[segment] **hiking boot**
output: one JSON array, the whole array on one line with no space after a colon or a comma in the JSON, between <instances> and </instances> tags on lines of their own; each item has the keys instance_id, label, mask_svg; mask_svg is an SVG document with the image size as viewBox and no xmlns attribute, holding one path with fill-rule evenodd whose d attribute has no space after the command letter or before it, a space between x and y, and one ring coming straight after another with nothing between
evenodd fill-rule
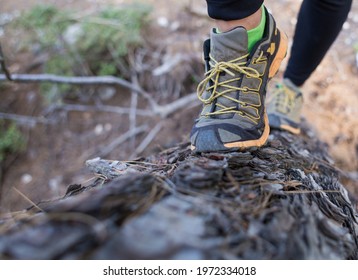
<instances>
[{"instance_id":1,"label":"hiking boot","mask_svg":"<svg viewBox=\"0 0 358 280\"><path fill-rule=\"evenodd\" d=\"M303 103L303 97L301 92L299 88L292 83L289 79L284 79L282 83L277 83L272 91L273 92L269 92L267 100L267 110L269 121L270 127L273 129L279 129L288 131L294 134L300 134L300 126L299 128L300 121L301 111Z\"/></svg>"},{"instance_id":2,"label":"hiking boot","mask_svg":"<svg viewBox=\"0 0 358 280\"><path fill-rule=\"evenodd\" d=\"M240 150L251 147L258 147L265 144L269 135L268 117L265 111L265 104L266 86L269 80L276 74L283 59L286 55L287 47L287 36L277 29L274 19L266 10L266 24L263 37L248 54L248 38L246 28L239 27L224 33L217 33L212 29L210 39L204 42L204 55L206 70L205 78L198 86L197 91L198 97L203 103L203 108L199 117L195 122L191 135L192 150L196 152L207 152Z\"/></svg>"}]
</instances>

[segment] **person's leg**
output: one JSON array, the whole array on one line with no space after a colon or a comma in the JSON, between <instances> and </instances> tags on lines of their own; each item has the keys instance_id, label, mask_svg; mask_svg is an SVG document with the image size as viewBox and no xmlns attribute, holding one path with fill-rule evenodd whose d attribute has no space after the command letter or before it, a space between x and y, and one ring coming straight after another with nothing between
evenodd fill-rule
<instances>
[{"instance_id":1,"label":"person's leg","mask_svg":"<svg viewBox=\"0 0 358 280\"><path fill-rule=\"evenodd\" d=\"M258 147L265 144L269 135L269 127L265 107L266 83L275 75L282 60L286 56L287 44L287 37L277 29L273 18L262 5L262 0L227 0L217 1L207 0L209 15L215 19L218 28L211 30L210 39L204 43L204 54L206 70L205 78L198 86L198 97L203 103L203 108L193 127L191 134L192 149L196 152L210 152L239 150L251 147Z\"/></svg>"},{"instance_id":2,"label":"person's leg","mask_svg":"<svg viewBox=\"0 0 358 280\"><path fill-rule=\"evenodd\" d=\"M262 0L206 0L207 4L208 13L209 17L214 19L228 21L242 19L246 18L254 14L258 10L259 10L262 5L264 1Z\"/></svg>"},{"instance_id":3,"label":"person's leg","mask_svg":"<svg viewBox=\"0 0 358 280\"><path fill-rule=\"evenodd\" d=\"M352 0L304 0L299 11L297 23L290 56L287 67L284 73L284 78L282 82L277 83L276 87L268 96L268 115L271 128L283 129L296 134L300 132L300 118L303 101L303 97L300 88L311 75L320 63L342 28L351 7Z\"/></svg>"},{"instance_id":4,"label":"person's leg","mask_svg":"<svg viewBox=\"0 0 358 280\"><path fill-rule=\"evenodd\" d=\"M351 7L352 0L304 0L301 6L297 22L291 53L285 73L284 77L289 79L297 86L302 86L323 59L326 53L338 35L342 28L343 24L346 20Z\"/></svg>"}]
</instances>

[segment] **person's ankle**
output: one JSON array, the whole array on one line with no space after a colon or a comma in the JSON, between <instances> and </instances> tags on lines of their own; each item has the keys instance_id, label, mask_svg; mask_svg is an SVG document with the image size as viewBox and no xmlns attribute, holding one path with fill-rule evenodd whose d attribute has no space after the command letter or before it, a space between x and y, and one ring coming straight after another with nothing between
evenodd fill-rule
<instances>
[{"instance_id":1,"label":"person's ankle","mask_svg":"<svg viewBox=\"0 0 358 280\"><path fill-rule=\"evenodd\" d=\"M261 20L262 8L260 8L253 14L247 17L242 19L226 21L222 20L216 20L217 30L220 32L226 32L231 30L239 26L241 26L248 30L252 29L256 27L260 24Z\"/></svg>"},{"instance_id":2,"label":"person's ankle","mask_svg":"<svg viewBox=\"0 0 358 280\"><path fill-rule=\"evenodd\" d=\"M238 20L226 21L218 20L217 25L216 32L218 33L227 32L239 26L243 27L247 30L248 38L248 50L250 53L255 44L261 39L262 39L266 22L266 18L265 9L263 5L262 5L259 10L250 16L243 19Z\"/></svg>"}]
</instances>

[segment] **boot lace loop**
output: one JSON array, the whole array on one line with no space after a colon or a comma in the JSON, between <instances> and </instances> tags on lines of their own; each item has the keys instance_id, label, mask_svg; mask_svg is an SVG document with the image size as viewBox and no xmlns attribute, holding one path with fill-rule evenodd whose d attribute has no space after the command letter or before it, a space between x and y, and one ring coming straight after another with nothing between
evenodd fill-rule
<instances>
[{"instance_id":1,"label":"boot lace loop","mask_svg":"<svg viewBox=\"0 0 358 280\"><path fill-rule=\"evenodd\" d=\"M241 101L227 94L239 91L246 92L249 90L245 87L234 86L232 82L237 82L243 77L234 73L239 73L245 75L250 78L260 78L260 73L255 69L246 65L248 54L229 61L217 61L210 55L210 60L209 64L211 69L205 73L205 78L198 84L197 91L198 99L205 104L211 104L220 97L226 98L238 104L235 106L228 107L222 104L220 104L217 100L216 105L219 109L215 110L214 112L206 113L205 116L220 115L230 113L237 113L247 117L256 123L260 118L258 113L256 116L240 111L238 105L253 107L256 111L259 105ZM233 77L220 82L219 79L222 72ZM255 62L260 62L264 60L262 52ZM210 95L206 94L207 91Z\"/></svg>"}]
</instances>

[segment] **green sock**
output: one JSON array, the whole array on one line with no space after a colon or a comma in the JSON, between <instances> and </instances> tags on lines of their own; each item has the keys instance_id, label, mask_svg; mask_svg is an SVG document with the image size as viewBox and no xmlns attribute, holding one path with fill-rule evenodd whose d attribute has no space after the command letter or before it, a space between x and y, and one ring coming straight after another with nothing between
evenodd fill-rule
<instances>
[{"instance_id":1,"label":"green sock","mask_svg":"<svg viewBox=\"0 0 358 280\"><path fill-rule=\"evenodd\" d=\"M252 29L247 31L248 37L248 50L250 53L256 43L261 39L262 39L265 27L266 21L266 15L265 10L263 4L261 8L262 10L262 14L260 24L256 27Z\"/></svg>"},{"instance_id":2,"label":"green sock","mask_svg":"<svg viewBox=\"0 0 358 280\"><path fill-rule=\"evenodd\" d=\"M264 5L261 6L262 12L261 20L258 26L254 28L247 31L248 37L248 50L250 53L256 43L261 39L262 39L266 23L266 15L264 7ZM221 33L221 31L217 28L215 29L217 33Z\"/></svg>"}]
</instances>

